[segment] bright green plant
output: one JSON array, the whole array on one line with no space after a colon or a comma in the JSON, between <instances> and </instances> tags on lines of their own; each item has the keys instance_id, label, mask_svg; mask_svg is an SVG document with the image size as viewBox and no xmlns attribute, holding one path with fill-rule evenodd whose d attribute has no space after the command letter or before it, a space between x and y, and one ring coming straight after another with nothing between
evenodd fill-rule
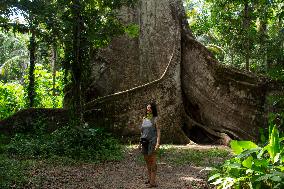
<instances>
[{"instance_id":1,"label":"bright green plant","mask_svg":"<svg viewBox=\"0 0 284 189\"><path fill-rule=\"evenodd\" d=\"M56 72L56 77L54 89L53 88L53 82L52 73L50 72L41 65L37 63L36 67L35 72L36 83L35 84L36 95L35 100L35 107L44 108L58 108L62 107L63 97L63 72L59 71ZM25 103L25 98L27 98L27 93L24 92L24 86L18 83L4 83L0 81L0 120L8 117L21 109L25 108L27 101ZM26 84L28 83L28 79L26 76L25 80Z\"/></svg>"},{"instance_id":2,"label":"bright green plant","mask_svg":"<svg viewBox=\"0 0 284 189\"><path fill-rule=\"evenodd\" d=\"M28 61L28 50L26 44L25 44L27 40L28 35L14 33L11 31L4 32L0 31L0 79L4 81L5 82L12 81L16 81L20 82L24 74L25 68L27 67Z\"/></svg>"},{"instance_id":3,"label":"bright green plant","mask_svg":"<svg viewBox=\"0 0 284 189\"><path fill-rule=\"evenodd\" d=\"M96 162L106 161L113 160L118 160L122 158L122 148L119 144L117 140L111 136L102 129L98 128L74 128L73 126L69 126L61 127L51 133L47 133L46 125L43 121L39 121L34 127L36 128L34 132L29 134L17 134L12 138L10 142L2 147L2 151L8 155L12 157L19 157L24 159L45 158L50 158L54 156L66 157L78 160Z\"/></svg>"},{"instance_id":4,"label":"bright green plant","mask_svg":"<svg viewBox=\"0 0 284 189\"><path fill-rule=\"evenodd\" d=\"M34 73L35 75L35 90L36 94L35 98L35 102L34 106L36 107L53 108L58 108L62 107L63 97L63 87L64 89L63 80L63 72L59 71L56 72L55 89L53 89L53 82L52 73L46 69L45 69L43 65L39 64L36 64ZM28 83L28 77L26 74L25 80L26 86ZM25 98L27 99L27 92Z\"/></svg>"},{"instance_id":5,"label":"bright green plant","mask_svg":"<svg viewBox=\"0 0 284 189\"><path fill-rule=\"evenodd\" d=\"M3 119L9 116L19 110L23 108L24 108L24 102L23 98L24 94L23 86L19 84L15 83L7 83L5 84L0 81L0 119Z\"/></svg>"},{"instance_id":6,"label":"bright green plant","mask_svg":"<svg viewBox=\"0 0 284 189\"><path fill-rule=\"evenodd\" d=\"M231 147L233 151L236 155L233 159L227 160L217 172L217 173L209 178L209 182L217 187L222 189L229 188L234 188L236 189L243 188L264 189L269 188L284 188L284 147L283 142L284 138L279 138L279 131L275 125L269 128L269 139L267 144L263 147L259 146L254 143L250 141L235 141L235 140L231 142Z\"/></svg>"}]
</instances>

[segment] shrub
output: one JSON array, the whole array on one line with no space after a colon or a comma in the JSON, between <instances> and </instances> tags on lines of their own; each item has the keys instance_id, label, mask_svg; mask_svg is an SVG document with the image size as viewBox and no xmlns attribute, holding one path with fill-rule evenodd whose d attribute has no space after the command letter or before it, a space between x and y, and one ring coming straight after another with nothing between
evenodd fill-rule
<instances>
[{"instance_id":1,"label":"shrub","mask_svg":"<svg viewBox=\"0 0 284 189\"><path fill-rule=\"evenodd\" d=\"M60 156L69 157L78 160L80 160L96 162L112 160L117 160L122 158L122 148L118 141L109 134L102 129L98 128L80 128L80 129L70 126L59 128L50 134L45 134L39 130L39 131L32 135L22 134L17 134L12 138L10 143L5 146L5 150L10 156L14 156L24 158L48 158L54 156Z\"/></svg>"},{"instance_id":2,"label":"shrub","mask_svg":"<svg viewBox=\"0 0 284 189\"><path fill-rule=\"evenodd\" d=\"M42 108L62 108L63 96L64 96L63 91L64 86L63 83L63 71L56 71L56 77L54 89L53 88L53 82L52 73L51 73L41 65L37 64L36 66L35 75L36 80L35 85L35 90L36 94L35 99L35 107ZM18 83L4 83L0 81L0 120L8 117L27 106L27 92L24 91L28 88ZM28 74L25 77L25 86L28 86Z\"/></svg>"},{"instance_id":3,"label":"shrub","mask_svg":"<svg viewBox=\"0 0 284 189\"><path fill-rule=\"evenodd\" d=\"M35 69L34 76L35 74L35 107L43 108L60 108L62 107L63 97L63 87L64 89L63 80L63 72L61 71L56 71L55 87L53 90L53 80L52 73L46 69L44 67L42 64L36 64ZM29 82L28 77L26 74L25 79L25 89L26 91ZM28 100L27 94L27 90L25 93L25 98L27 102Z\"/></svg>"},{"instance_id":4,"label":"shrub","mask_svg":"<svg viewBox=\"0 0 284 189\"><path fill-rule=\"evenodd\" d=\"M0 81L0 119L3 119L11 115L17 111L23 108L24 108L24 92L23 87L21 84L13 83L7 83L5 84Z\"/></svg>"},{"instance_id":5,"label":"shrub","mask_svg":"<svg viewBox=\"0 0 284 189\"><path fill-rule=\"evenodd\" d=\"M1 189L16 188L24 188L28 183L28 176L25 172L31 167L32 163L33 162L27 161L19 161L15 159L12 159L4 155L0 155L0 187Z\"/></svg>"},{"instance_id":6,"label":"shrub","mask_svg":"<svg viewBox=\"0 0 284 189\"><path fill-rule=\"evenodd\" d=\"M265 146L261 147L250 141L231 141L231 147L236 155L235 157L231 159L226 161L219 170L215 170L217 173L210 177L209 180L213 185L217 185L218 187L223 189L228 188L253 188L257 189L276 188L284 188L284 147L283 142L284 138L279 138L279 131L275 125L269 128L269 138L268 142Z\"/></svg>"}]
</instances>

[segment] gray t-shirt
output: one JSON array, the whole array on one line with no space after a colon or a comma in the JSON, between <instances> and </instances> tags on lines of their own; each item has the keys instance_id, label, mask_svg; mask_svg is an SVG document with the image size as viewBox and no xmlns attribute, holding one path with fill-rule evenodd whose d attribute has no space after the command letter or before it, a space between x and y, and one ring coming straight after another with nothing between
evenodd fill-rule
<instances>
[{"instance_id":1,"label":"gray t-shirt","mask_svg":"<svg viewBox=\"0 0 284 189\"><path fill-rule=\"evenodd\" d=\"M156 117L155 117L151 119L145 118L144 117L141 127L141 138L144 138L148 140L149 141L148 150L148 154L151 154L153 151L157 141L157 136L156 121Z\"/></svg>"}]
</instances>

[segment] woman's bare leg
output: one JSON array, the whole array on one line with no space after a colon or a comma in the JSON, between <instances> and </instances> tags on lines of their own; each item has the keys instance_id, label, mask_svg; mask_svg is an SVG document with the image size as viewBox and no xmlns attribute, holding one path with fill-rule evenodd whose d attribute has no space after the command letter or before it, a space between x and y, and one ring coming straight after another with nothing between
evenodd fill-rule
<instances>
[{"instance_id":1,"label":"woman's bare leg","mask_svg":"<svg viewBox=\"0 0 284 189\"><path fill-rule=\"evenodd\" d=\"M152 186L156 186L157 185L156 182L157 164L156 163L156 153L153 153L153 154L149 156L150 172L150 183Z\"/></svg>"},{"instance_id":2,"label":"woman's bare leg","mask_svg":"<svg viewBox=\"0 0 284 189\"><path fill-rule=\"evenodd\" d=\"M149 155L144 155L144 159L146 163L147 170L148 176L148 180L150 183L151 177L151 166L149 160Z\"/></svg>"}]
</instances>

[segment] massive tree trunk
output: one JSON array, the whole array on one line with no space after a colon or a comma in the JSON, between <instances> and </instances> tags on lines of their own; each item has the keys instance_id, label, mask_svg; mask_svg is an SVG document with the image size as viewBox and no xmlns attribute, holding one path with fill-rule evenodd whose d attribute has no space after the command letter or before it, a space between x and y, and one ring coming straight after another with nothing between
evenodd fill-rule
<instances>
[{"instance_id":1,"label":"massive tree trunk","mask_svg":"<svg viewBox=\"0 0 284 189\"><path fill-rule=\"evenodd\" d=\"M141 119L146 104L152 101L156 101L160 115L158 123L162 128L162 142L188 143L190 139L196 142L205 142L209 143L216 142L227 143L231 138L238 139L249 139L256 140L258 136L258 130L266 126L267 112L266 100L269 93L268 87L270 83L266 79L250 73L226 67L217 62L212 55L203 45L196 41L188 26L181 0L163 0L159 1L153 0L142 0L134 9L126 8L121 11L121 19L127 23L137 23L140 27L140 34L138 38L131 39L126 36L114 39L109 48L101 51L94 61L93 68L94 74L92 87L85 93L89 102L85 107L86 120L106 127L122 136L130 136L138 138ZM96 99L97 95L102 98Z\"/></svg>"},{"instance_id":2,"label":"massive tree trunk","mask_svg":"<svg viewBox=\"0 0 284 189\"><path fill-rule=\"evenodd\" d=\"M265 127L267 122L266 117L268 109L266 101L268 95L278 88L283 86L252 74L224 66L216 61L212 55L203 45L196 41L189 28L183 7L182 0L141 0L135 8L123 8L120 12L122 21L126 23L136 23L140 28L139 37L131 38L125 35L114 39L108 48L101 51L94 59L92 67L92 85L84 92L84 97L87 102L84 106L84 120L91 125L102 126L125 138L138 141L140 133L139 129L146 106L149 102L156 101L158 108L158 123L162 128L161 143L178 143L182 144L190 142L190 138L195 142L214 143L219 142L227 144L230 139L257 139L259 128ZM66 107L68 100L66 96Z\"/></svg>"}]
</instances>

